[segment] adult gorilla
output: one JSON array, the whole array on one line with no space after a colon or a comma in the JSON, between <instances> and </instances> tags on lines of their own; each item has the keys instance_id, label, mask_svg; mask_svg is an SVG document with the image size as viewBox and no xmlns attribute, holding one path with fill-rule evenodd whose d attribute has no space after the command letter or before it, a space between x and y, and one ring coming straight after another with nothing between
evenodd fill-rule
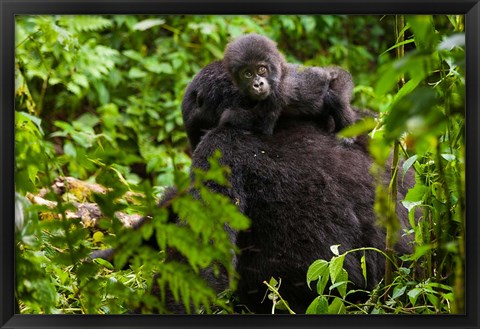
<instances>
[{"instance_id":1,"label":"adult gorilla","mask_svg":"<svg viewBox=\"0 0 480 329\"><path fill-rule=\"evenodd\" d=\"M376 225L374 211L375 187L369 171L372 162L368 154L358 145L346 146L324 128L306 118L280 118L272 136L262 135L227 126L217 126L223 109L238 106L241 101L221 62L215 62L204 68L193 80L186 91L182 107L185 125L193 149L192 166L204 169L209 167L208 159L218 148L222 153L221 164L231 167L230 188L226 190L214 185L210 188L227 194L251 220L250 230L231 234L242 253L237 258L236 268L240 276L240 280L237 291L240 301L256 313L270 313L271 303L262 302L267 288L261 283L271 277L281 278L282 282L279 292L295 312L303 313L317 294L306 286L306 272L310 264L317 259L330 259L333 255L329 246L340 244L340 252L361 247L385 248L385 231ZM366 252L367 283L363 278L359 260L363 253L350 254L345 258L344 268L349 272L349 278L357 288L372 289L383 277L385 259L378 253ZM396 251L401 254L410 252L407 239L401 239L396 246ZM397 205L397 212L404 227L408 224L406 208ZM404 199L405 188L399 188L398 200Z\"/></svg>"}]
</instances>

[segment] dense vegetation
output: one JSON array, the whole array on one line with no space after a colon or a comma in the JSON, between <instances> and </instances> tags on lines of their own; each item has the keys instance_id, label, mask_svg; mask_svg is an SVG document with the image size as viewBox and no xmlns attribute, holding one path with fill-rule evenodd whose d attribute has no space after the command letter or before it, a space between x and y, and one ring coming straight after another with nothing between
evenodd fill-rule
<instances>
[{"instance_id":1,"label":"dense vegetation","mask_svg":"<svg viewBox=\"0 0 480 329\"><path fill-rule=\"evenodd\" d=\"M211 264L224 265L231 277L235 277L230 244L222 228L226 222L238 229L248 228L248 222L225 197L209 192L201 182L213 179L224 183L228 168L221 168L213 158L209 173L197 173L195 184L206 202L200 202L186 193L172 201L172 206L189 219L189 225L180 227L167 223L167 212L155 206L166 187L175 185L183 192L189 187L190 155L181 117L180 104L186 84L207 63L223 57L223 49L230 38L249 32L261 33L275 40L288 61L318 66L339 65L350 71L355 79L354 106L378 112L378 119L364 121L344 131L346 136L371 131L372 140L370 152L380 168L392 152L394 161L405 160L392 168L392 177L402 175L409 168L415 169L416 183L402 203L410 210L412 229L403 233L414 236L414 253L403 258L422 265L424 277L417 277L411 268L390 266L383 281L365 304L351 305L345 301L348 275L342 268L344 256L333 246L331 259L319 260L312 264L305 279L319 294L306 313L462 313L464 309L464 217L465 213L464 128L465 69L463 16L52 16L18 16L16 24L16 117L15 121L16 253L16 301L20 313L123 313L139 305L145 313L163 309L162 300L148 295L156 271L159 286L168 286L177 298L192 300L196 309L206 313L232 313L235 283L218 298L198 274L201 269ZM392 206L397 185L393 183L388 186L378 185L376 206L379 222L391 233L398 224ZM119 240L124 246L112 264L106 261L85 262L91 251L117 245ZM119 212L125 217L148 213L156 219L135 233L123 228ZM188 257L188 263L163 262L167 247L176 248ZM99 206L102 215L98 221L90 215L75 215L79 205ZM286 308L283 299L276 293L277 277L269 281L270 297L279 308ZM155 238L162 248L160 252L140 244L142 239ZM414 209L421 209L422 215L418 223L413 220ZM387 248L395 241L387 233ZM336 289L341 297L330 295ZM132 265L120 271L128 261ZM329 277L333 286L326 286Z\"/></svg>"}]
</instances>

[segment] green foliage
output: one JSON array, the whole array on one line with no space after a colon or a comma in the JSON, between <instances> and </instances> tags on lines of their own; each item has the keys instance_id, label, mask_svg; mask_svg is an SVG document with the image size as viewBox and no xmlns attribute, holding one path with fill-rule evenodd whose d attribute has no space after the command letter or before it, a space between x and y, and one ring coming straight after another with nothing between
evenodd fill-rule
<instances>
[{"instance_id":1,"label":"green foliage","mask_svg":"<svg viewBox=\"0 0 480 329\"><path fill-rule=\"evenodd\" d=\"M465 179L464 174L464 99L465 95L464 18L460 16L405 16L405 26L394 33L395 17L310 15L306 16L61 16L16 16L15 116L15 179L17 195L16 229L16 295L21 313L123 313L137 307L144 312L163 311L166 290L200 313L228 313L232 311L231 291L235 289L235 274L231 261L234 249L224 230L224 225L243 230L249 223L226 197L211 193L205 186L214 182L226 187L228 168L219 167L217 153L207 173L195 171L192 184L189 173L191 163L180 110L183 91L194 75L209 62L223 57L224 46L232 37L251 32L261 33L277 41L279 48L290 62L319 66L338 65L350 71L355 80L354 105L377 112L378 118L365 120L341 132L347 138L371 131L370 153L378 165L372 172L380 175L394 144L398 147L397 155L404 160L393 173L402 184L407 168L416 172L416 183L402 202L409 212L412 229L404 234L413 236L414 253L403 258L411 263L411 268L394 267L392 281L370 292L371 299L364 305L351 305L344 300L349 293L348 275L343 267L343 256L333 247L333 259L316 261L308 270L307 283L315 282L318 295L306 313L462 313L464 252ZM106 194L68 191L61 196L46 189L59 177L69 176L108 187ZM98 227L92 228L67 216L77 201L99 204L103 216ZM397 185L393 179L389 186L379 184L376 208L380 223L387 223L385 217L395 220L390 193ZM231 288L219 298L198 274L211 267L216 275L223 268L231 279ZM176 185L179 193L170 204L185 222L179 226L168 223L166 210L156 206L166 187ZM118 211L128 214L149 214L152 219L137 232L125 229L116 217ZM112 247L121 248L112 264L103 260L85 261L91 250ZM281 277L266 283L274 308L289 311L288 304L278 293ZM53 208L30 204L26 198L39 194L56 203ZM186 262L164 260L166 248L177 248ZM161 247L161 252L140 244L142 238L155 240ZM148 293L155 284L161 293L159 300ZM359 267L365 277L367 265L363 256ZM421 267L422 279L412 268ZM400 49L406 50L404 56L395 54ZM128 261L130 269L119 271ZM423 213L417 222L413 214Z\"/></svg>"},{"instance_id":2,"label":"green foliage","mask_svg":"<svg viewBox=\"0 0 480 329\"><path fill-rule=\"evenodd\" d=\"M307 274L307 283L311 288L311 282L317 281L316 291L320 295L315 298L307 309L306 314L382 314L386 313L403 314L421 314L452 313L451 305L454 301L453 289L451 286L434 282L430 279L422 280L416 280L414 270L397 266L393 259L389 258L387 254L376 248L360 248L347 251L339 256L337 246L331 246L334 253L330 261L320 260L315 261L309 268ZM362 304L355 304L345 299L348 295L364 290L352 289L348 285L348 273L343 267L343 261L348 254L359 252L363 252L360 262L360 266L364 279L368 281L367 270L368 264L365 259L365 252L377 252L386 257L387 261L392 262L395 267L395 280L388 286L380 284L371 292L369 300Z\"/></svg>"},{"instance_id":3,"label":"green foliage","mask_svg":"<svg viewBox=\"0 0 480 329\"><path fill-rule=\"evenodd\" d=\"M344 296L349 294L334 285L340 274L342 261L341 256L334 256L330 261L318 260L312 264L307 275L307 283L318 279L317 288L319 295L312 303L307 313L333 313L337 312L366 313L449 313L464 312L464 283L463 279L464 257L465 179L464 174L464 100L465 92L464 34L443 35L439 33L438 25L443 27L445 17L437 20L429 16L407 16L405 26L399 34L409 37L404 41L399 40L384 53L410 45L416 46L402 56L389 60L379 67L375 89L356 89L361 91L366 90L373 100L384 99L378 108L380 116L374 128L370 118L342 131L343 136L352 136L373 130L370 151L377 164L371 171L379 177L375 208L379 220L384 226L392 225L392 231L397 231L398 225L394 210L396 186L402 184L407 170L415 170L416 183L401 203L409 210L409 218L412 229L403 234L413 236L414 254L401 257L410 264L410 268L397 267L391 277L392 281L382 283L370 294L371 298L364 305L346 306ZM405 159L402 165L392 170L392 180L388 186L383 186L380 177L384 171L384 163L391 156L392 144L399 146L394 149L393 159L398 158L400 150ZM329 282L337 288L338 296L333 297L323 291ZM462 25L455 17L447 17L460 30ZM366 265L363 258L361 265L364 276ZM414 219L421 212L419 220Z\"/></svg>"}]
</instances>

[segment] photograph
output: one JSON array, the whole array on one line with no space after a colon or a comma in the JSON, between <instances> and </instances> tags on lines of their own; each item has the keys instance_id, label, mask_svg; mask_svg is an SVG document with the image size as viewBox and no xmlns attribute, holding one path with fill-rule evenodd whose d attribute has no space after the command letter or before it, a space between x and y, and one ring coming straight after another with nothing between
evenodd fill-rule
<instances>
[{"instance_id":1,"label":"photograph","mask_svg":"<svg viewBox=\"0 0 480 329\"><path fill-rule=\"evenodd\" d=\"M12 65L11 149L2 145L4 152L12 151L12 168L1 172L6 184L11 181L10 233L11 246L11 309L16 320L61 319L71 327L80 318L100 327L101 323L157 319L190 326L217 327L221 323L263 327L293 327L329 325L368 321L374 327L399 318L419 327L430 319L454 326L455 319L471 316L471 295L478 287L478 261L476 236L478 211L471 201L474 191L471 162L478 154L478 140L472 140L471 89L466 79L472 71L467 15L452 10L452 14L403 14L271 13L245 14L173 13L109 13L101 10L97 13L16 13L13 20Z\"/></svg>"}]
</instances>

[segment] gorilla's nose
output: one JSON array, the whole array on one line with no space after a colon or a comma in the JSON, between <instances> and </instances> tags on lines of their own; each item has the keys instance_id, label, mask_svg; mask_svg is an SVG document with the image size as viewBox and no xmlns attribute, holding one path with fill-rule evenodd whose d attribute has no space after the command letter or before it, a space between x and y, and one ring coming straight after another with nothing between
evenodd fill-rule
<instances>
[{"instance_id":1,"label":"gorilla's nose","mask_svg":"<svg viewBox=\"0 0 480 329\"><path fill-rule=\"evenodd\" d=\"M259 82L254 82L253 86L255 90L260 91L263 89L264 82L262 81L257 81Z\"/></svg>"}]
</instances>

